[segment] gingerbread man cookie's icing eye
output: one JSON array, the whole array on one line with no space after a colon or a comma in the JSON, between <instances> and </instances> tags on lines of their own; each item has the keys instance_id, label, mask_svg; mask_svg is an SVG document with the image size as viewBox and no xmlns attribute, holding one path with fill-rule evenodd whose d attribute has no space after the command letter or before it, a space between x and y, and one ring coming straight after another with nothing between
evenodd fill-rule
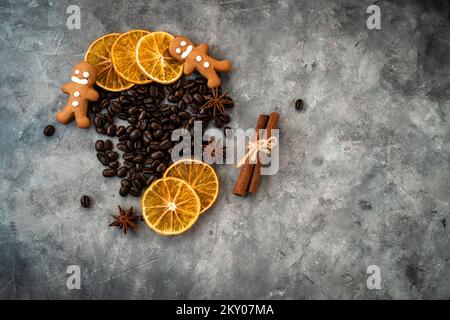
<instances>
[{"instance_id":1,"label":"gingerbread man cookie's icing eye","mask_svg":"<svg viewBox=\"0 0 450 320\"><path fill-rule=\"evenodd\" d=\"M83 76L84 78L88 78L89 76L89 72L85 71L84 73L83 71Z\"/></svg>"},{"instance_id":2,"label":"gingerbread man cookie's icing eye","mask_svg":"<svg viewBox=\"0 0 450 320\"><path fill-rule=\"evenodd\" d=\"M180 54L181 53L181 49L180 48L176 48L176 50L175 50L177 54Z\"/></svg>"},{"instance_id":3,"label":"gingerbread man cookie's icing eye","mask_svg":"<svg viewBox=\"0 0 450 320\"><path fill-rule=\"evenodd\" d=\"M181 41L180 44L182 46L186 46L187 42L186 44L186 41Z\"/></svg>"},{"instance_id":4,"label":"gingerbread man cookie's icing eye","mask_svg":"<svg viewBox=\"0 0 450 320\"><path fill-rule=\"evenodd\" d=\"M79 69L75 70L75 74L77 75L81 72L78 70Z\"/></svg>"}]
</instances>

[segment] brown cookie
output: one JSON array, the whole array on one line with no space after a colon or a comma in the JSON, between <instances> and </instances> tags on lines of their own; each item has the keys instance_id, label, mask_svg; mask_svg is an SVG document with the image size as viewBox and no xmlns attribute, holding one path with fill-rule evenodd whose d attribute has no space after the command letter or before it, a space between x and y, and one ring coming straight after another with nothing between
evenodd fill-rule
<instances>
[{"instance_id":1,"label":"brown cookie","mask_svg":"<svg viewBox=\"0 0 450 320\"><path fill-rule=\"evenodd\" d=\"M221 86L221 80L217 73L218 72L227 72L231 70L231 63L227 60L222 60L220 61L213 58L208 55L208 44L201 44L196 47L192 41L182 36L176 36L171 42L169 46L169 53L177 60L184 63L184 74L189 75L196 69L199 73L208 79L207 87L214 88Z\"/></svg>"},{"instance_id":2,"label":"brown cookie","mask_svg":"<svg viewBox=\"0 0 450 320\"><path fill-rule=\"evenodd\" d=\"M88 101L97 101L99 97L98 93L93 87L95 83L96 74L94 67L90 64L84 61L77 64L72 70L71 83L62 84L61 90L70 96L64 109L56 114L56 120L61 123L64 124L71 122L74 117L78 128L88 128L90 125L90 120L87 116L88 106Z\"/></svg>"}]
</instances>

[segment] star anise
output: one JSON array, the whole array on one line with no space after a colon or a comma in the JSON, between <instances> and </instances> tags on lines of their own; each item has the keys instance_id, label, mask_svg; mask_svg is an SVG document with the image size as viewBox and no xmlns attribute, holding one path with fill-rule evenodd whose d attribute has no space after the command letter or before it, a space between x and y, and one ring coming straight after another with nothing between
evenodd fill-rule
<instances>
[{"instance_id":1,"label":"star anise","mask_svg":"<svg viewBox=\"0 0 450 320\"><path fill-rule=\"evenodd\" d=\"M214 88L211 90L212 94L208 96L203 96L206 101L206 103L200 108L203 110L212 109L213 111L213 117L217 116L216 115L216 112L221 112L219 113L225 114L225 106L227 106L232 107L234 104L233 100L229 97L227 92L221 93L220 92L218 88Z\"/></svg>"},{"instance_id":2,"label":"star anise","mask_svg":"<svg viewBox=\"0 0 450 320\"><path fill-rule=\"evenodd\" d=\"M133 230L137 228L138 226L138 222L139 216L133 214L133 207L128 208L130 209L125 210L118 206L119 210L119 215L111 215L113 216L115 220L108 226L114 226L120 228L118 229L122 229L125 234L127 233L129 229Z\"/></svg>"}]
</instances>

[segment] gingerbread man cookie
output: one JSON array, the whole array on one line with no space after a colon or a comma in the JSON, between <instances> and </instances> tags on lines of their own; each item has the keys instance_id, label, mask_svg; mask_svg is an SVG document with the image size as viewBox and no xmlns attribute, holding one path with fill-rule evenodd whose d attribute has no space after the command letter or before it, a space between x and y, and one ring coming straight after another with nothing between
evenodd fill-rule
<instances>
[{"instance_id":1,"label":"gingerbread man cookie","mask_svg":"<svg viewBox=\"0 0 450 320\"><path fill-rule=\"evenodd\" d=\"M208 56L208 44L200 44L199 46L195 47L192 41L182 36L176 36L171 42L169 46L169 53L177 60L184 63L184 74L189 75L196 69L202 75L208 79L207 87L214 88L218 87L222 84L220 78L217 74L217 72L228 72L231 68L231 63L227 60L222 60L220 61Z\"/></svg>"},{"instance_id":2,"label":"gingerbread man cookie","mask_svg":"<svg viewBox=\"0 0 450 320\"><path fill-rule=\"evenodd\" d=\"M71 83L62 84L61 90L70 96L64 109L56 114L56 120L63 124L67 124L75 117L76 124L80 128L88 128L90 125L90 120L87 116L88 106L88 101L96 101L99 99L99 95L94 88L96 74L93 65L83 61L77 64L72 71Z\"/></svg>"}]
</instances>

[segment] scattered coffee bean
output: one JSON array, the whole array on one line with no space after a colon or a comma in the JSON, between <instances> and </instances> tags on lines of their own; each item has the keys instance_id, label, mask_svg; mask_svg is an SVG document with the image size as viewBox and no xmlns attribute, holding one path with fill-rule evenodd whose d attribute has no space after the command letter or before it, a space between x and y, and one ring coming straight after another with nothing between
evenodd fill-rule
<instances>
[{"instance_id":1,"label":"scattered coffee bean","mask_svg":"<svg viewBox=\"0 0 450 320\"><path fill-rule=\"evenodd\" d=\"M46 136L52 136L55 132L55 127L52 125L48 125L44 128L43 133Z\"/></svg>"},{"instance_id":2,"label":"scattered coffee bean","mask_svg":"<svg viewBox=\"0 0 450 320\"><path fill-rule=\"evenodd\" d=\"M295 109L299 111L302 111L304 108L304 103L302 99L297 99L295 102Z\"/></svg>"},{"instance_id":3,"label":"scattered coffee bean","mask_svg":"<svg viewBox=\"0 0 450 320\"><path fill-rule=\"evenodd\" d=\"M123 166L119 168L116 173L118 177L122 177L121 178L125 177L128 171L129 170L125 167Z\"/></svg>"},{"instance_id":4,"label":"scattered coffee bean","mask_svg":"<svg viewBox=\"0 0 450 320\"><path fill-rule=\"evenodd\" d=\"M85 195L83 195L80 200L81 204L82 207L85 208L89 208L90 206L91 201L89 196Z\"/></svg>"},{"instance_id":5,"label":"scattered coffee bean","mask_svg":"<svg viewBox=\"0 0 450 320\"><path fill-rule=\"evenodd\" d=\"M100 140L97 140L95 143L95 150L98 152L104 152L105 150L105 146L104 141Z\"/></svg>"},{"instance_id":6,"label":"scattered coffee bean","mask_svg":"<svg viewBox=\"0 0 450 320\"><path fill-rule=\"evenodd\" d=\"M116 174L115 170L110 168L111 169L104 169L102 174L103 174L104 177L112 177L116 175Z\"/></svg>"}]
</instances>

